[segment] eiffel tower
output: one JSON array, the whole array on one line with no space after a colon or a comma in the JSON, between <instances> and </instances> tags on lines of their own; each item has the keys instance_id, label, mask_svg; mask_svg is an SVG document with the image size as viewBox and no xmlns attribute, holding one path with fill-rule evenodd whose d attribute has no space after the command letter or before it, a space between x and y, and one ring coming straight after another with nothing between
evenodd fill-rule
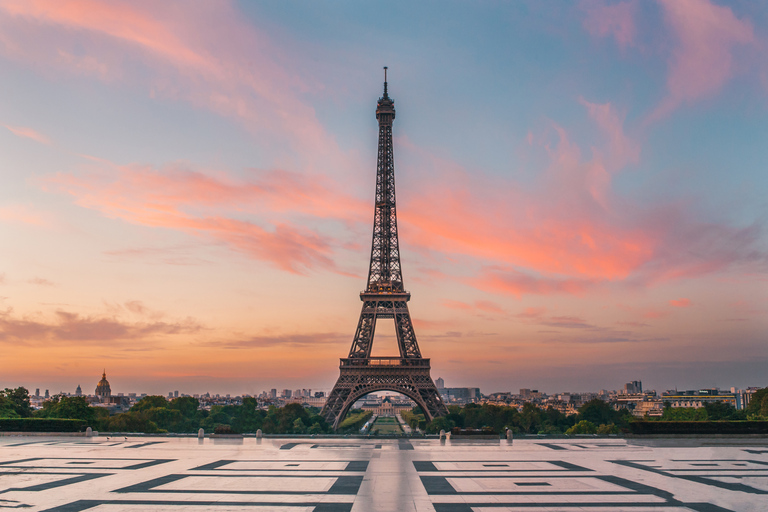
<instances>
[{"instance_id":1,"label":"eiffel tower","mask_svg":"<svg viewBox=\"0 0 768 512\"><path fill-rule=\"evenodd\" d=\"M430 360L421 356L407 305L411 295L404 289L400 260L396 214L395 183L392 132L392 125L395 117L394 100L388 96L385 66L384 96L378 100L376 112L379 129L376 188L372 245L367 287L360 295L363 305L357 328L348 357L340 359L340 375L321 413L336 430L354 402L369 393L386 390L400 393L410 398L420 406L428 420L447 414L447 409L441 400L430 374ZM377 319L394 319L400 357L370 357Z\"/></svg>"}]
</instances>

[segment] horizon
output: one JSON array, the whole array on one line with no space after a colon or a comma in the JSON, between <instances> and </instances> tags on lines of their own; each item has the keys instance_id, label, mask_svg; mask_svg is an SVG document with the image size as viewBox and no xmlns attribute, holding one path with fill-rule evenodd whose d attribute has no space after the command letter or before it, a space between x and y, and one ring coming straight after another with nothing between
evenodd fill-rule
<instances>
[{"instance_id":1,"label":"horizon","mask_svg":"<svg viewBox=\"0 0 768 512\"><path fill-rule=\"evenodd\" d=\"M374 5L269 3L22 2L0 0L0 195L0 341L7 364L0 387L94 389L103 368L116 392L256 394L267 388L331 390L354 335L369 260L376 171L377 124L374 113L388 65L388 91L398 111L393 126L401 259L411 315L421 352L448 387L477 387L489 393L529 388L550 392L614 389L639 379L651 390L764 387L768 351L768 175L764 169L768 156L768 13L748 1L576 2L555 7L534 2L477 6L459 2L412 4L397 2L383 12ZM397 354L393 326L378 323L373 356Z\"/></svg>"}]
</instances>

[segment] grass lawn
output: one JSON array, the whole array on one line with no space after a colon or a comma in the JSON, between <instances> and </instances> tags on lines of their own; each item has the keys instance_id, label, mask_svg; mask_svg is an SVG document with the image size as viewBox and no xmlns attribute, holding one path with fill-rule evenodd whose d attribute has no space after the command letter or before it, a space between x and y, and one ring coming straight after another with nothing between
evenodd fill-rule
<instances>
[{"instance_id":1,"label":"grass lawn","mask_svg":"<svg viewBox=\"0 0 768 512\"><path fill-rule=\"evenodd\" d=\"M371 429L371 431L378 429L379 433L383 435L390 434L401 434L402 430L396 418L392 417L378 417L375 422Z\"/></svg>"}]
</instances>

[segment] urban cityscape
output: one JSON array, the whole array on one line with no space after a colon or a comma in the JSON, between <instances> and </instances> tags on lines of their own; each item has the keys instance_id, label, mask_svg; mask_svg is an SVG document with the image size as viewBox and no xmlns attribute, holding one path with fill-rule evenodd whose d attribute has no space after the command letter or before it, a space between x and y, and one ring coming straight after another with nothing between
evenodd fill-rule
<instances>
[{"instance_id":1,"label":"urban cityscape","mask_svg":"<svg viewBox=\"0 0 768 512\"><path fill-rule=\"evenodd\" d=\"M551 408L565 415L575 415L582 406L592 400L598 399L607 403L616 410L624 408L637 417L660 417L665 407L699 409L710 403L720 402L731 406L737 410L744 410L749 404L753 395L763 387L756 386L747 388L679 390L644 390L642 381L633 381L626 383L618 390L602 390L586 392L570 391L549 394L535 389L522 388L518 393L506 392L481 393L480 387L446 387L443 377L437 377L435 384L442 401L447 405L485 404L514 407L521 411L526 402L545 409ZM182 397L190 397L199 401L200 408L208 410L215 405L243 405L243 398L254 398L262 410L272 406L282 407L291 403L322 409L327 401L328 390L297 389L293 390L272 388L255 395L187 394L180 390L168 391L167 400ZM105 370L93 393L84 392L79 385L74 392L58 391L55 395L85 398L91 406L106 408L114 413L127 411L140 400L147 397L148 393L126 392L112 392ZM379 395L372 393L355 403L354 409L380 411L383 402L389 395L396 410L409 410L417 405L404 396L393 393ZM30 397L31 406L36 409L42 409L45 402L50 400L53 395L47 389L41 394L38 387Z\"/></svg>"},{"instance_id":2,"label":"urban cityscape","mask_svg":"<svg viewBox=\"0 0 768 512\"><path fill-rule=\"evenodd\" d=\"M0 350L0 507L48 512L237 512L426 512L551 511L764 512L768 483L768 192L768 11L749 0L581 0L569 2L355 2L0 0Z\"/></svg>"}]
</instances>

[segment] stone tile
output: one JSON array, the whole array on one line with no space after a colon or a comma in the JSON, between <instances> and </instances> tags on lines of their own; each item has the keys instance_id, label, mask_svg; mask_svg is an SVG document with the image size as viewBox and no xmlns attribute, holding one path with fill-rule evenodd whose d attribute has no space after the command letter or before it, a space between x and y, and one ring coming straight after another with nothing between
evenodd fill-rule
<instances>
[{"instance_id":1,"label":"stone tile","mask_svg":"<svg viewBox=\"0 0 768 512\"><path fill-rule=\"evenodd\" d=\"M437 440L341 439L211 439L148 437L75 438L31 437L0 437L0 507L40 511L194 511L363 512L371 511L462 512L544 511L765 512L768 499L768 440L662 440L584 439L570 440L524 439L507 442L441 443Z\"/></svg>"}]
</instances>

